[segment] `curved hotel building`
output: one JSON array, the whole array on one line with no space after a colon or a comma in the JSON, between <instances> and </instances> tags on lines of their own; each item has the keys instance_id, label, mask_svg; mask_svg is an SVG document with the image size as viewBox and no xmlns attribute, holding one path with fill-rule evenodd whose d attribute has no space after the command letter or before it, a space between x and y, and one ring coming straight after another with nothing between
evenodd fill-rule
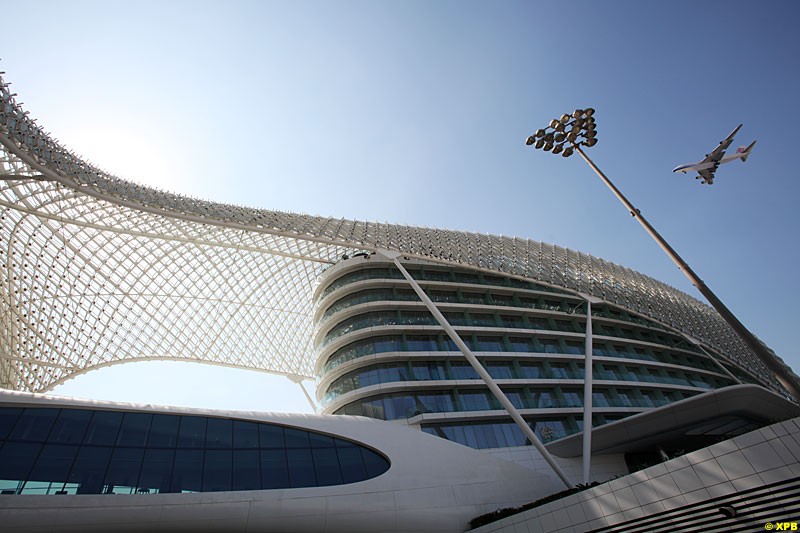
<instances>
[{"instance_id":1,"label":"curved hotel building","mask_svg":"<svg viewBox=\"0 0 800 533\"><path fill-rule=\"evenodd\" d=\"M5 531L463 531L476 528L481 531L647 531L745 527L788 522L800 513L800 409L791 394L800 380L774 353L764 360L750 350L711 307L650 277L589 255L533 240L252 209L180 196L121 180L74 155L31 119L0 76L0 463L0 515ZM316 415L178 408L58 397L48 394L56 385L95 369L142 360L192 361L283 375L298 383L316 379ZM480 515L537 501L588 479L602 484L481 527L471 520Z\"/></svg>"},{"instance_id":2,"label":"curved hotel building","mask_svg":"<svg viewBox=\"0 0 800 533\"><path fill-rule=\"evenodd\" d=\"M326 413L367 416L384 420L403 419L429 433L475 448L498 448L525 445L526 439L392 263L363 253L327 269L315 294L315 341L318 377L317 398ZM484 366L545 443L582 431L586 320L586 299L576 292L504 276L416 261L406 266ZM598 426L715 389L760 381L679 331L607 302L592 305L592 347L594 363L593 425Z\"/></svg>"}]
</instances>

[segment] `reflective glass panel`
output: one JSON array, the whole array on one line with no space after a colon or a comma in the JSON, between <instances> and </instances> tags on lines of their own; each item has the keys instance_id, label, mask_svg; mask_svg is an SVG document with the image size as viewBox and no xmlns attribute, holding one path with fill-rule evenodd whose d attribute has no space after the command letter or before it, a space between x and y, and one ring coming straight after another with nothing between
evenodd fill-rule
<instances>
[{"instance_id":1,"label":"reflective glass panel","mask_svg":"<svg viewBox=\"0 0 800 533\"><path fill-rule=\"evenodd\" d=\"M203 471L203 482L202 491L207 492L231 491L232 483L232 450L227 450L212 449L206 450Z\"/></svg>"},{"instance_id":2,"label":"reflective glass panel","mask_svg":"<svg viewBox=\"0 0 800 533\"><path fill-rule=\"evenodd\" d=\"M36 443L6 442L0 449L0 480L3 484L4 490L10 490L26 480L30 471L34 464L41 449L41 444Z\"/></svg>"},{"instance_id":3,"label":"reflective glass panel","mask_svg":"<svg viewBox=\"0 0 800 533\"><path fill-rule=\"evenodd\" d=\"M17 421L8 438L12 440L31 441L41 442L46 439L56 418L59 413L59 409L42 408L37 409L25 409Z\"/></svg>"},{"instance_id":4,"label":"reflective glass panel","mask_svg":"<svg viewBox=\"0 0 800 533\"><path fill-rule=\"evenodd\" d=\"M307 448L306 449L298 448L287 448L286 453L289 472L289 483L291 488L314 486L316 485L316 478L311 450Z\"/></svg>"},{"instance_id":5,"label":"reflective glass panel","mask_svg":"<svg viewBox=\"0 0 800 533\"><path fill-rule=\"evenodd\" d=\"M177 446L178 433L178 428L182 417L171 415L165 415L157 414L153 416L147 445L150 448L173 448Z\"/></svg>"},{"instance_id":6,"label":"reflective glass panel","mask_svg":"<svg viewBox=\"0 0 800 533\"><path fill-rule=\"evenodd\" d=\"M68 481L77 485L77 494L100 494L103 487L103 482L106 470L111 457L112 447L84 446L79 449L74 465L69 475Z\"/></svg>"},{"instance_id":7,"label":"reflective glass panel","mask_svg":"<svg viewBox=\"0 0 800 533\"><path fill-rule=\"evenodd\" d=\"M212 418L208 419L206 438L206 448L232 448L232 429L233 425L231 420Z\"/></svg>"},{"instance_id":8,"label":"reflective glass panel","mask_svg":"<svg viewBox=\"0 0 800 533\"><path fill-rule=\"evenodd\" d=\"M257 490L261 488L261 479L259 454L258 450L233 450L232 463L232 490Z\"/></svg>"},{"instance_id":9,"label":"reflective glass panel","mask_svg":"<svg viewBox=\"0 0 800 533\"><path fill-rule=\"evenodd\" d=\"M176 450L172 474L170 492L199 492L201 489L202 480L201 476L203 460L203 450L187 449L179 449Z\"/></svg>"},{"instance_id":10,"label":"reflective glass panel","mask_svg":"<svg viewBox=\"0 0 800 533\"><path fill-rule=\"evenodd\" d=\"M280 426L276 426L264 424L260 424L259 426L260 448L283 448L286 446L284 436L284 429Z\"/></svg>"},{"instance_id":11,"label":"reflective glass panel","mask_svg":"<svg viewBox=\"0 0 800 533\"><path fill-rule=\"evenodd\" d=\"M84 444L99 445L112 445L115 443L123 417L123 413L119 412L105 411L95 411L84 438Z\"/></svg>"},{"instance_id":12,"label":"reflective glass panel","mask_svg":"<svg viewBox=\"0 0 800 533\"><path fill-rule=\"evenodd\" d=\"M117 447L114 450L105 476L103 494L132 494L136 492L139 475L142 465L144 453L144 449L138 448Z\"/></svg>"},{"instance_id":13,"label":"reflective glass panel","mask_svg":"<svg viewBox=\"0 0 800 533\"><path fill-rule=\"evenodd\" d=\"M67 478L79 448L73 445L47 444L44 445L38 458L28 477L28 481L21 493L32 493L45 494L61 490ZM31 485L31 482L46 482L60 485L56 487L48 486L48 491L41 492L41 485Z\"/></svg>"},{"instance_id":14,"label":"reflective glass panel","mask_svg":"<svg viewBox=\"0 0 800 533\"><path fill-rule=\"evenodd\" d=\"M258 431L259 427L256 423L237 420L233 422L233 447L237 449L254 449L259 447L259 435Z\"/></svg>"},{"instance_id":15,"label":"reflective glass panel","mask_svg":"<svg viewBox=\"0 0 800 533\"><path fill-rule=\"evenodd\" d=\"M260 453L261 463L262 489L279 488L289 487L289 476L286 453L286 449L270 449L264 450L262 449Z\"/></svg>"},{"instance_id":16,"label":"reflective glass panel","mask_svg":"<svg viewBox=\"0 0 800 533\"><path fill-rule=\"evenodd\" d=\"M152 494L165 492L169 492L172 467L174 460L174 450L170 449L147 449L144 453L144 458L136 492L139 494Z\"/></svg>"},{"instance_id":17,"label":"reflective glass panel","mask_svg":"<svg viewBox=\"0 0 800 533\"><path fill-rule=\"evenodd\" d=\"M54 443L73 444L78 444L82 442L84 436L93 412L86 410L63 409L56 421L47 441Z\"/></svg>"},{"instance_id":18,"label":"reflective glass panel","mask_svg":"<svg viewBox=\"0 0 800 533\"><path fill-rule=\"evenodd\" d=\"M342 475L337 454L335 448L331 447L329 448L317 448L312 450L314 465L314 469L316 473L317 486L337 485L342 483Z\"/></svg>"},{"instance_id":19,"label":"reflective glass panel","mask_svg":"<svg viewBox=\"0 0 800 533\"><path fill-rule=\"evenodd\" d=\"M289 428L284 428L286 448L310 448L309 434L307 431Z\"/></svg>"},{"instance_id":20,"label":"reflective glass panel","mask_svg":"<svg viewBox=\"0 0 800 533\"><path fill-rule=\"evenodd\" d=\"M180 426L178 437L178 448L200 448L204 446L205 442L206 425L207 419L203 417L193 416L182 416Z\"/></svg>"},{"instance_id":21,"label":"reflective glass panel","mask_svg":"<svg viewBox=\"0 0 800 533\"><path fill-rule=\"evenodd\" d=\"M384 458L372 451L362 447L361 450L368 479L382 474L388 470L388 464Z\"/></svg>"},{"instance_id":22,"label":"reflective glass panel","mask_svg":"<svg viewBox=\"0 0 800 533\"><path fill-rule=\"evenodd\" d=\"M117 446L135 446L142 447L146 444L149 429L152 418L152 414L140 413L125 413L117 440Z\"/></svg>"},{"instance_id":23,"label":"reflective glass panel","mask_svg":"<svg viewBox=\"0 0 800 533\"><path fill-rule=\"evenodd\" d=\"M22 411L22 408L5 408L0 410L0 440L4 440L13 427Z\"/></svg>"},{"instance_id":24,"label":"reflective glass panel","mask_svg":"<svg viewBox=\"0 0 800 533\"><path fill-rule=\"evenodd\" d=\"M336 452L341 468L344 483L349 483L361 481L367 478L366 470L361 452L358 447L337 447Z\"/></svg>"}]
</instances>

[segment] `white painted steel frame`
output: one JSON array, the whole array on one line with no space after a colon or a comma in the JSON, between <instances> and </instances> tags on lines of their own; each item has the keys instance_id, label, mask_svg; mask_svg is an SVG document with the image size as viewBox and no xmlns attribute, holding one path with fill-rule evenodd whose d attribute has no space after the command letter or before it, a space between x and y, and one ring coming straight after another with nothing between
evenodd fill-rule
<instances>
[{"instance_id":1,"label":"white painted steel frame","mask_svg":"<svg viewBox=\"0 0 800 533\"><path fill-rule=\"evenodd\" d=\"M593 398L592 394L593 380L593 362L592 360L593 350L592 318L591 301L587 299L586 305L587 307L586 316L585 343L584 384L583 405L584 403L583 426L583 448L582 452L583 478L583 483L590 483L591 447L591 440L593 425Z\"/></svg>"},{"instance_id":2,"label":"white painted steel frame","mask_svg":"<svg viewBox=\"0 0 800 533\"><path fill-rule=\"evenodd\" d=\"M56 142L20 108L0 76L0 316L0 388L43 392L70 378L93 369L129 361L159 359L199 361L292 376L313 377L312 291L319 273L345 255L361 251L393 250L414 258L527 279L595 297L688 335L777 390L782 389L771 373L710 307L675 289L639 273L586 254L530 240L462 232L286 213L216 203L165 192L121 180L86 162Z\"/></svg>"}]
</instances>

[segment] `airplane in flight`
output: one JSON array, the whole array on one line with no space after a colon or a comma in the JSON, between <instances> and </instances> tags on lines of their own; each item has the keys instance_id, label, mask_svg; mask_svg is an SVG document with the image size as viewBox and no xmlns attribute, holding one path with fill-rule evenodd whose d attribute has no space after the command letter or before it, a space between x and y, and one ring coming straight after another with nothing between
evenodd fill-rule
<instances>
[{"instance_id":1,"label":"airplane in flight","mask_svg":"<svg viewBox=\"0 0 800 533\"><path fill-rule=\"evenodd\" d=\"M756 142L755 140L747 147L742 146L738 148L735 154L725 156L725 152L732 142L734 137L742 126L741 123L727 138L720 142L718 146L701 161L696 163L687 164L676 167L673 171L683 173L696 172L699 174L695 179L702 179L701 184L713 184L716 170L721 165L732 161L736 159L740 159L745 162Z\"/></svg>"}]
</instances>

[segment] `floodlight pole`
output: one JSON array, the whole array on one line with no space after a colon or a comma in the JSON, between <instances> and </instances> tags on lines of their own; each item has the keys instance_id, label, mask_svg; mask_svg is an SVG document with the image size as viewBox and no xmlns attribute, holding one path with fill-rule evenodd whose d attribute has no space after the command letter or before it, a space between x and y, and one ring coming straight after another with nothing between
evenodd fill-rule
<instances>
[{"instance_id":1,"label":"floodlight pole","mask_svg":"<svg viewBox=\"0 0 800 533\"><path fill-rule=\"evenodd\" d=\"M580 154L586 162L604 182L612 192L679 268L735 332L745 343L774 374L779 381L796 400L800 402L800 388L795 379L776 359L766 348L737 318L666 241L650 224L641 213L613 184L610 180L584 152L579 144L571 143L575 151Z\"/></svg>"}]
</instances>

